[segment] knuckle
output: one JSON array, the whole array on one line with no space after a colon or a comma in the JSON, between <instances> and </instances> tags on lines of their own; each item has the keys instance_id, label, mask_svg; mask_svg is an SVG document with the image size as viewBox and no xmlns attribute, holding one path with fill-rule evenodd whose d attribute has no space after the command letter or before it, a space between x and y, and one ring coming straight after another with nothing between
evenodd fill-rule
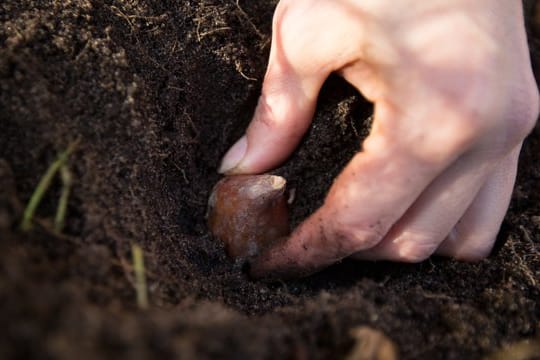
<instances>
[{"instance_id":1,"label":"knuckle","mask_svg":"<svg viewBox=\"0 0 540 360\"><path fill-rule=\"evenodd\" d=\"M272 96L268 94L268 91L264 91L259 98L258 102L257 107L256 115L253 120L254 124L266 128L270 131L278 127L279 124L274 115L272 109L271 103L268 99Z\"/></svg>"},{"instance_id":2,"label":"knuckle","mask_svg":"<svg viewBox=\"0 0 540 360\"><path fill-rule=\"evenodd\" d=\"M449 129L448 136L449 146L462 147L472 143L491 128L496 126L497 119L501 115L494 113L497 110L492 101L484 100L490 98L490 95L486 95L484 99L480 99L474 92L481 92L481 90L473 91L473 94L465 90L456 101L456 111L453 124ZM469 86L472 88L479 86Z\"/></svg>"},{"instance_id":3,"label":"knuckle","mask_svg":"<svg viewBox=\"0 0 540 360\"><path fill-rule=\"evenodd\" d=\"M510 124L510 128L514 130L519 140L521 140L531 132L535 126L540 112L540 98L537 86L533 85L523 91L523 95L518 97L519 98L515 100L517 103L515 107L515 120L514 124Z\"/></svg>"},{"instance_id":4,"label":"knuckle","mask_svg":"<svg viewBox=\"0 0 540 360\"><path fill-rule=\"evenodd\" d=\"M521 143L524 139L534 128L538 119L539 113L539 96L538 89L534 83L528 86L526 84L515 89L508 104L508 109L502 119L501 125L495 128L496 133L492 138L500 138L503 140L501 144L502 151L514 148L517 144Z\"/></svg>"},{"instance_id":5,"label":"knuckle","mask_svg":"<svg viewBox=\"0 0 540 360\"><path fill-rule=\"evenodd\" d=\"M460 261L471 262L476 262L485 258L490 254L495 242L498 233L489 231L488 232L465 235L459 235L455 228L450 234L437 252L441 255L453 258Z\"/></svg>"},{"instance_id":6,"label":"knuckle","mask_svg":"<svg viewBox=\"0 0 540 360\"><path fill-rule=\"evenodd\" d=\"M324 10L324 2L311 0L298 1L296 0L281 0L274 14L273 23L273 34L272 44L273 50L270 55L273 59L279 58L283 64L298 72L307 74L316 72L326 68L321 62L328 59L329 54L334 49L334 42L329 42L326 38L331 35L325 33L322 41L320 22L329 17ZM313 44L318 44L318 46L313 46Z\"/></svg>"},{"instance_id":7,"label":"knuckle","mask_svg":"<svg viewBox=\"0 0 540 360\"><path fill-rule=\"evenodd\" d=\"M465 245L454 253L451 256L458 260L468 262L477 262L481 260L486 258L490 253L492 249L494 240L476 241Z\"/></svg>"},{"instance_id":8,"label":"knuckle","mask_svg":"<svg viewBox=\"0 0 540 360\"><path fill-rule=\"evenodd\" d=\"M439 144L441 144L453 154L461 153L461 152L470 147L470 146L478 137L481 132L482 132L481 127L478 121L471 120L470 118L462 118L454 124L454 125L446 135L446 139L441 141Z\"/></svg>"},{"instance_id":9,"label":"knuckle","mask_svg":"<svg viewBox=\"0 0 540 360\"><path fill-rule=\"evenodd\" d=\"M473 90L465 92L460 98L458 102L460 110L463 115L456 125L456 133L460 133L465 136L455 138L459 142L470 142L486 136L491 143L496 142L501 150L505 151L512 148L526 137L533 130L539 115L539 95L537 86L533 80L526 81L511 90L502 93L491 91L486 92L485 85L470 86Z\"/></svg>"},{"instance_id":10,"label":"knuckle","mask_svg":"<svg viewBox=\"0 0 540 360\"><path fill-rule=\"evenodd\" d=\"M263 94L260 96L254 118L250 126L255 128L266 136L276 135L280 137L284 143L288 143L295 142L303 136L309 123L302 121L297 121L299 118L291 118L287 115L294 112L295 105L291 104L287 98L283 94L279 94L274 90L263 90ZM289 88L286 93L291 93Z\"/></svg>"},{"instance_id":11,"label":"knuckle","mask_svg":"<svg viewBox=\"0 0 540 360\"><path fill-rule=\"evenodd\" d=\"M448 123L440 125L446 130L435 133L430 137L429 149L435 149L435 155L441 152L442 156L446 157L461 153L472 147L488 145L493 151L498 149L501 154L505 154L508 150L513 148L525 138L535 127L539 114L539 95L536 86L528 87L524 86L517 90L508 100L496 101L497 97L485 94L482 100L476 93L480 90L466 91L455 99L455 112Z\"/></svg>"},{"instance_id":12,"label":"knuckle","mask_svg":"<svg viewBox=\"0 0 540 360\"><path fill-rule=\"evenodd\" d=\"M281 39L286 34L290 34L290 32L294 30L293 34L298 34L297 30L305 27L310 17L305 14L312 11L313 5L309 1L300 2L292 0L280 0L273 17L273 32Z\"/></svg>"},{"instance_id":13,"label":"knuckle","mask_svg":"<svg viewBox=\"0 0 540 360\"><path fill-rule=\"evenodd\" d=\"M333 185L322 207L326 209L325 216L328 222L328 227L331 231L332 241L342 248L347 248L344 252L350 254L371 248L380 243L388 231L391 225L390 221L382 217L360 211L357 207L357 203L353 194L356 190L356 186L349 187L347 186L338 187L338 183Z\"/></svg>"},{"instance_id":14,"label":"knuckle","mask_svg":"<svg viewBox=\"0 0 540 360\"><path fill-rule=\"evenodd\" d=\"M431 239L427 240L409 240L403 243L397 250L396 257L400 261L411 263L417 263L425 260L431 256L436 250L439 244Z\"/></svg>"},{"instance_id":15,"label":"knuckle","mask_svg":"<svg viewBox=\"0 0 540 360\"><path fill-rule=\"evenodd\" d=\"M351 254L363 250L371 248L378 244L382 239L384 235L374 227L366 229L366 228L355 225L348 225L340 224L333 226L333 230L334 240L339 247L345 251L342 252Z\"/></svg>"}]
</instances>

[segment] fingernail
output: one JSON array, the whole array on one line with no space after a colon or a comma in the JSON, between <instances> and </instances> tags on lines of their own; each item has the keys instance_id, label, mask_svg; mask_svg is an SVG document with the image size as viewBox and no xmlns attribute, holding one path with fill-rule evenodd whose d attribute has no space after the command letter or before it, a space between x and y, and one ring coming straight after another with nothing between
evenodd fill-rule
<instances>
[{"instance_id":1,"label":"fingernail","mask_svg":"<svg viewBox=\"0 0 540 360\"><path fill-rule=\"evenodd\" d=\"M219 173L226 173L238 166L245 155L247 147L247 139L245 135L237 141L229 150L224 157L218 170Z\"/></svg>"}]
</instances>

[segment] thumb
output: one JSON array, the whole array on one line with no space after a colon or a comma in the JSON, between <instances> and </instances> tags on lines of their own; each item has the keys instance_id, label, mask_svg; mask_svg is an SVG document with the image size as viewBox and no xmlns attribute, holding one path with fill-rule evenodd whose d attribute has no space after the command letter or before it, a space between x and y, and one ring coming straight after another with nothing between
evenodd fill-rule
<instances>
[{"instance_id":1,"label":"thumb","mask_svg":"<svg viewBox=\"0 0 540 360\"><path fill-rule=\"evenodd\" d=\"M245 134L229 150L222 161L219 172L228 174L249 173L260 173L275 167L285 160L294 150L311 123L316 104L318 94L323 83L328 74L317 73L311 74L295 69L302 69L302 61L296 61L299 66L294 66L285 58L284 53L274 41L271 49L270 61L264 81L261 94L252 120Z\"/></svg>"}]
</instances>

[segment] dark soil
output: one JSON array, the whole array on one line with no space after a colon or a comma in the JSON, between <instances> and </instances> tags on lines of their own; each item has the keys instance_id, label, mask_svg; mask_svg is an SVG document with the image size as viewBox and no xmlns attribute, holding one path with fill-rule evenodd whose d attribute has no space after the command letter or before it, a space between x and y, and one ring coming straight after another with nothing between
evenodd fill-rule
<instances>
[{"instance_id":1,"label":"dark soil","mask_svg":"<svg viewBox=\"0 0 540 360\"><path fill-rule=\"evenodd\" d=\"M241 135L255 107L268 52L274 1L196 0L185 1L47 0L6 0L0 4L0 324L0 358L162 358L276 358L309 359L344 357L354 345L349 330L362 324L381 330L395 341L403 358L455 359L478 358L506 344L540 335L540 128L525 141L517 185L494 255L473 265L436 257L416 265L345 261L305 280L268 284L250 281L224 254L223 247L208 234L204 217L208 193L219 178L215 170L226 149ZM371 106L341 79L331 77L323 90L314 125L296 153L277 173L284 174L297 190L293 217L296 224L320 204L332 180L355 151L368 130ZM18 231L22 210L48 166L75 138L81 141L69 164L74 180L64 235L55 235L49 230L61 189L60 182L55 182L38 209L39 220L30 234ZM145 252L150 308L145 311L137 308L130 248L136 242ZM529 25L534 64L539 70L540 28ZM533 19L533 1L526 3L527 19Z\"/></svg>"}]
</instances>

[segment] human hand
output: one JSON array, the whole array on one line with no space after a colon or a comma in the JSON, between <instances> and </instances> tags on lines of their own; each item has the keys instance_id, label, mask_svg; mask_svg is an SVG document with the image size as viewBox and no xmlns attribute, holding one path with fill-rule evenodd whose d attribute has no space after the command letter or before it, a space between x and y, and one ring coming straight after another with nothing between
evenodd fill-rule
<instances>
[{"instance_id":1,"label":"human hand","mask_svg":"<svg viewBox=\"0 0 540 360\"><path fill-rule=\"evenodd\" d=\"M257 109L245 135L226 154L219 172L235 174L263 172L278 165L290 155L310 125L320 88L330 73L337 71L375 105L373 128L361 148L334 182L323 205L297 228L289 238L264 251L251 263L253 276L284 276L308 274L351 255L360 259L418 262L435 253L465 260L477 260L489 255L510 200L522 141L535 124L539 108L538 92L532 73L524 26L521 1L479 0L405 0L397 2L386 0L282 0L275 11L270 59Z\"/></svg>"}]
</instances>

